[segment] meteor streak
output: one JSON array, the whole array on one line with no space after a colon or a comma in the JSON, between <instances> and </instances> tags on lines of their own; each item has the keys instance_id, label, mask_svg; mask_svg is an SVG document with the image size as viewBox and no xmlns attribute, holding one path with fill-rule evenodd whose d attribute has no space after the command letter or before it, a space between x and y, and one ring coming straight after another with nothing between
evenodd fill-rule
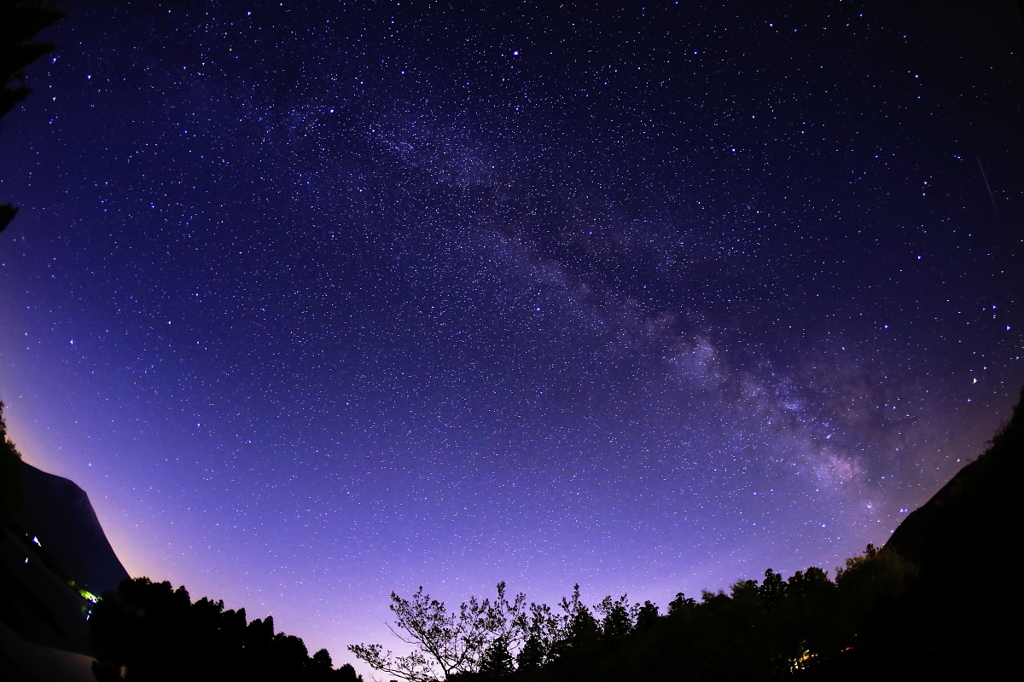
<instances>
[{"instance_id":1,"label":"meteor streak","mask_svg":"<svg viewBox=\"0 0 1024 682\"><path fill-rule=\"evenodd\" d=\"M981 162L980 157L976 155L976 159L992 205L995 214L998 220L1000 218L999 212L989 183L985 172Z\"/></svg>"}]
</instances>

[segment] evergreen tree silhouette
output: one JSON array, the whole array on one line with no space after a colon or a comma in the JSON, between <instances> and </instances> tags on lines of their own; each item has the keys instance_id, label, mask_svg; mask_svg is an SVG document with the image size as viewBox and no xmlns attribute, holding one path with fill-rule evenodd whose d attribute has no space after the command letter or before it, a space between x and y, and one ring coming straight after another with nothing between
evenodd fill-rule
<instances>
[{"instance_id":1,"label":"evergreen tree silhouette","mask_svg":"<svg viewBox=\"0 0 1024 682\"><path fill-rule=\"evenodd\" d=\"M54 48L55 44L31 42L38 32L64 17L66 13L41 0L0 0L0 120L33 91L26 84L24 68ZM8 203L0 205L0 232L4 231L19 209Z\"/></svg>"}]
</instances>

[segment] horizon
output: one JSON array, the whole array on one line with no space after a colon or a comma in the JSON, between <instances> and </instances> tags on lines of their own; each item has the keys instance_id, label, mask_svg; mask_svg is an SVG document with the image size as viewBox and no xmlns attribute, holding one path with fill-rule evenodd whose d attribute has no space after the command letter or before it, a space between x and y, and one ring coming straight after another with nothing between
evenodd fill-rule
<instances>
[{"instance_id":1,"label":"horizon","mask_svg":"<svg viewBox=\"0 0 1024 682\"><path fill-rule=\"evenodd\" d=\"M30 464L77 482L87 493L125 569L264 619L367 675L345 646L362 642L390 643L388 595L424 590L452 606L506 581L509 592L552 605L578 582L589 605L608 595L665 606L680 590L691 597L775 570L834 569L869 543L882 546L896 526L977 455L1010 414L1023 380L1019 273L1024 217L1020 79L1024 24L1014 3L877 9L864 3L794 3L779 9L734 2L712 7L562 8L531 13L514 3L427 9L425 4L276 7L230 1L211 11L162 4L99 10L82 1L58 3L69 15L39 36L58 47L25 70L34 94L5 117L0 140L0 199L22 207L0 239L0 392L11 437Z\"/></svg>"}]
</instances>

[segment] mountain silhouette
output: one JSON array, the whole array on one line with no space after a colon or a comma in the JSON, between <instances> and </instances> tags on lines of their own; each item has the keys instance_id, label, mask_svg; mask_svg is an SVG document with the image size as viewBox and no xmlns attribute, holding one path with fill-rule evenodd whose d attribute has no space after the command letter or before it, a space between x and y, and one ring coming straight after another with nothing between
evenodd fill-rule
<instances>
[{"instance_id":1,"label":"mountain silhouette","mask_svg":"<svg viewBox=\"0 0 1024 682\"><path fill-rule=\"evenodd\" d=\"M85 491L72 481L40 470L22 461L22 478L24 486L24 501L15 521L30 538L34 537L60 570L76 582L77 586L96 595L116 589L120 582L129 577L109 543Z\"/></svg>"},{"instance_id":2,"label":"mountain silhouette","mask_svg":"<svg viewBox=\"0 0 1024 682\"><path fill-rule=\"evenodd\" d=\"M1024 515L1020 492L1024 463L1024 390L1009 422L995 435L986 451L961 469L946 485L896 527L885 546L916 566L917 573L901 598L876 612L869 627L858 634L860 642L854 653L836 664L823 666L805 677L809 680L856 680L885 671L886 678L991 680L1018 679L1017 651L1024 632L1019 613L1024 597L1024 571L1019 552Z\"/></svg>"},{"instance_id":3,"label":"mountain silhouette","mask_svg":"<svg viewBox=\"0 0 1024 682\"><path fill-rule=\"evenodd\" d=\"M918 566L919 574L909 591L899 624L890 623L886 639L902 645L910 671L950 675L964 679L1007 679L1016 667L1014 652L1024 632L1019 614L1024 594L1024 567L1020 559L1021 530L1024 525L1024 508L1021 504L1021 483L1024 472L1024 391L1010 421L996 435L984 453L964 467L924 505L910 514L892 535L886 545Z\"/></svg>"},{"instance_id":4,"label":"mountain silhouette","mask_svg":"<svg viewBox=\"0 0 1024 682\"><path fill-rule=\"evenodd\" d=\"M85 492L70 480L44 472L19 460L23 498L16 516L0 527L0 679L68 682L92 679L88 619L98 594L114 588L128 576L109 543Z\"/></svg>"}]
</instances>

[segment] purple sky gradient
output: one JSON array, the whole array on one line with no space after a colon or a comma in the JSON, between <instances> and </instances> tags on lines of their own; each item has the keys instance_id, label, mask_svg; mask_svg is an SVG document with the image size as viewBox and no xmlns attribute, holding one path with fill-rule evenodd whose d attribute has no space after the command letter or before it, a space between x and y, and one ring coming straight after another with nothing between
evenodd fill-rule
<instances>
[{"instance_id":1,"label":"purple sky gradient","mask_svg":"<svg viewBox=\"0 0 1024 682\"><path fill-rule=\"evenodd\" d=\"M549 604L579 585L591 604L607 594L660 603L776 570L834 567L888 533L968 461L1006 418L1022 384L1023 22L1013 2L918 3L897 11L862 2L653 4L621 10L535 4L242 3L62 3L70 15L42 36L60 47L28 70L35 93L5 120L0 143L0 197L23 208L0 240L0 386L12 435L28 461L85 487L128 572L186 585L194 596L221 598L346 662L351 642L395 643L385 627L389 592L425 591L449 601L490 594L498 580Z\"/></svg>"}]
</instances>

